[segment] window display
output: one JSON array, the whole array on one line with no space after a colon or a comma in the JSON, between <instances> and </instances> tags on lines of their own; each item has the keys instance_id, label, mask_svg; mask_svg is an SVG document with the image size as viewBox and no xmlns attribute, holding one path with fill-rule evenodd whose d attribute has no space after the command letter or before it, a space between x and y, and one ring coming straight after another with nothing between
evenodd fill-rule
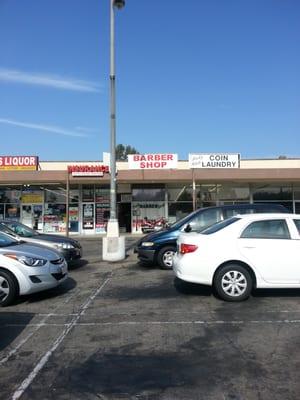
<instances>
[{"instance_id":1,"label":"window display","mask_svg":"<svg viewBox=\"0 0 300 400\"><path fill-rule=\"evenodd\" d=\"M88 204L83 204L83 209L82 207L83 212L82 221L82 225L83 229L87 229L90 230L94 229L94 204L92 203Z\"/></svg>"},{"instance_id":2,"label":"window display","mask_svg":"<svg viewBox=\"0 0 300 400\"><path fill-rule=\"evenodd\" d=\"M165 202L132 202L132 232L142 232L142 227L145 222L145 220L149 223L154 224L160 219L165 217Z\"/></svg>"},{"instance_id":3,"label":"window display","mask_svg":"<svg viewBox=\"0 0 300 400\"><path fill-rule=\"evenodd\" d=\"M47 203L45 204L44 217L44 231L47 232L65 232L66 230L66 204L60 204Z\"/></svg>"},{"instance_id":4,"label":"window display","mask_svg":"<svg viewBox=\"0 0 300 400\"><path fill-rule=\"evenodd\" d=\"M79 208L78 204L71 204L69 207L69 231L72 232L78 232L79 226Z\"/></svg>"},{"instance_id":5,"label":"window display","mask_svg":"<svg viewBox=\"0 0 300 400\"><path fill-rule=\"evenodd\" d=\"M15 220L19 220L20 218L20 208L19 204L6 204L5 207L5 218Z\"/></svg>"},{"instance_id":6,"label":"window display","mask_svg":"<svg viewBox=\"0 0 300 400\"><path fill-rule=\"evenodd\" d=\"M82 189L82 201L85 202L94 202L94 185L89 185L91 186L84 185Z\"/></svg>"}]
</instances>

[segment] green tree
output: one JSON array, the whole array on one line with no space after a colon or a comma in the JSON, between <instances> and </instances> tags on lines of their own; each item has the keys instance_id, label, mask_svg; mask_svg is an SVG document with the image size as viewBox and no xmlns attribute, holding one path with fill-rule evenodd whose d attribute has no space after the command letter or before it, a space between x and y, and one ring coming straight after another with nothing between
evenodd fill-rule
<instances>
[{"instance_id":1,"label":"green tree","mask_svg":"<svg viewBox=\"0 0 300 400\"><path fill-rule=\"evenodd\" d=\"M116 147L116 161L127 161L127 155L130 154L139 154L139 151L135 149L135 148L129 145L118 144Z\"/></svg>"}]
</instances>

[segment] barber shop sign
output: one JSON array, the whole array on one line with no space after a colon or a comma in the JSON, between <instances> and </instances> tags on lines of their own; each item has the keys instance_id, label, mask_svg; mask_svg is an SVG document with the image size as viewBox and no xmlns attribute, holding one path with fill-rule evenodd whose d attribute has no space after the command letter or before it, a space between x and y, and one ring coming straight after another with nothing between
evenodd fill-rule
<instances>
[{"instance_id":1,"label":"barber shop sign","mask_svg":"<svg viewBox=\"0 0 300 400\"><path fill-rule=\"evenodd\" d=\"M128 155L128 165L129 169L177 169L178 154L163 154L134 154Z\"/></svg>"}]
</instances>

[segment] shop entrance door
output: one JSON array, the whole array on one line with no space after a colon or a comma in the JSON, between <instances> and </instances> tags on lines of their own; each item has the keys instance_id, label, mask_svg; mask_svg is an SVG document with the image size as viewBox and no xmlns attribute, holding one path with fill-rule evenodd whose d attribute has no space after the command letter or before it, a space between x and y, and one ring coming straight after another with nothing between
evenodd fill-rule
<instances>
[{"instance_id":1,"label":"shop entrance door","mask_svg":"<svg viewBox=\"0 0 300 400\"><path fill-rule=\"evenodd\" d=\"M82 232L87 234L91 234L94 233L95 229L95 204L93 203L82 203Z\"/></svg>"},{"instance_id":2,"label":"shop entrance door","mask_svg":"<svg viewBox=\"0 0 300 400\"><path fill-rule=\"evenodd\" d=\"M21 222L31 228L41 231L43 230L43 205L41 204L22 204L21 215Z\"/></svg>"}]
</instances>

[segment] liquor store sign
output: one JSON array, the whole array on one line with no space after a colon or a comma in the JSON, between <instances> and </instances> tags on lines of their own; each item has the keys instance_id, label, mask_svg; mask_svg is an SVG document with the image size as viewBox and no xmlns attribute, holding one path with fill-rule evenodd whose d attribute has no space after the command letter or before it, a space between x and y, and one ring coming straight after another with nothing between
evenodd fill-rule
<instances>
[{"instance_id":1,"label":"liquor store sign","mask_svg":"<svg viewBox=\"0 0 300 400\"><path fill-rule=\"evenodd\" d=\"M177 167L178 155L176 154L132 154L128 156L128 165L129 169L176 169Z\"/></svg>"},{"instance_id":2,"label":"liquor store sign","mask_svg":"<svg viewBox=\"0 0 300 400\"><path fill-rule=\"evenodd\" d=\"M75 177L94 177L98 176L99 177L103 177L105 173L109 173L109 167L105 165L69 165L68 168L68 173Z\"/></svg>"},{"instance_id":3,"label":"liquor store sign","mask_svg":"<svg viewBox=\"0 0 300 400\"><path fill-rule=\"evenodd\" d=\"M36 156L0 156L0 170L37 170L38 168L38 157Z\"/></svg>"},{"instance_id":4,"label":"liquor store sign","mask_svg":"<svg viewBox=\"0 0 300 400\"><path fill-rule=\"evenodd\" d=\"M225 169L240 168L240 154L226 153L209 153L211 154L204 153L199 154L189 154L189 167L197 169L198 168L208 168L221 169Z\"/></svg>"}]
</instances>

